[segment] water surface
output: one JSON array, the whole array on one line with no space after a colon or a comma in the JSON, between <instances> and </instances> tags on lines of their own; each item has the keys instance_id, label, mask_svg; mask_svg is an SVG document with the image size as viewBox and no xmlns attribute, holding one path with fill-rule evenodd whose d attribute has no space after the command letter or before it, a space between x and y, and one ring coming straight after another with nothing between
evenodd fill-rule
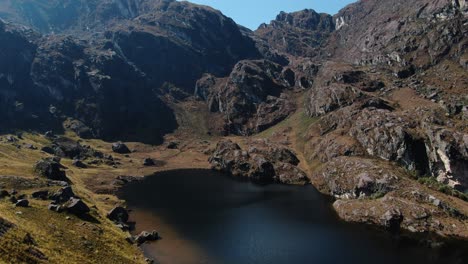
<instances>
[{"instance_id":1,"label":"water surface","mask_svg":"<svg viewBox=\"0 0 468 264\"><path fill-rule=\"evenodd\" d=\"M178 170L159 173L140 182L129 184L121 191L121 198L125 199L132 210L131 218L137 222L135 232L157 229L164 239L142 247L146 255L163 264L195 264L199 263L216 264L236 264L263 263L274 264L293 263L300 264L312 263L329 264L344 263L348 264L401 263L463 263L459 255L453 254L441 255L441 252L417 245L399 242L386 233L376 231L364 226L346 223L338 220L329 202L311 186L300 187L296 186L275 185L261 186L250 183L236 181L219 173L207 170Z\"/></svg>"}]
</instances>

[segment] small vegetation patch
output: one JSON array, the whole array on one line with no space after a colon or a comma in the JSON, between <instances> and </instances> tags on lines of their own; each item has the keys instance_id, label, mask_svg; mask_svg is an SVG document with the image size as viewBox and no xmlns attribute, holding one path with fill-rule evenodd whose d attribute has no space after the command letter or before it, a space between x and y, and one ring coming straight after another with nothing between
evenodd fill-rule
<instances>
[{"instance_id":1,"label":"small vegetation patch","mask_svg":"<svg viewBox=\"0 0 468 264\"><path fill-rule=\"evenodd\" d=\"M435 177L423 177L418 179L418 182L427 186L430 188L446 194L449 195L456 197L465 201L468 201L468 194L459 191L454 189L447 185L439 182L437 180Z\"/></svg>"}]
</instances>

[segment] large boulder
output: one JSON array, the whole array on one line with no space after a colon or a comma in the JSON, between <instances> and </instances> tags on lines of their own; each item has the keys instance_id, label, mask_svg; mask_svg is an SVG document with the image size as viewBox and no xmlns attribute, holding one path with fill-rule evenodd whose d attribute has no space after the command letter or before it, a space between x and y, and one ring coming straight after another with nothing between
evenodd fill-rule
<instances>
[{"instance_id":1,"label":"large boulder","mask_svg":"<svg viewBox=\"0 0 468 264\"><path fill-rule=\"evenodd\" d=\"M34 167L34 171L41 176L45 177L52 180L63 181L68 181L65 171L62 170L63 166L56 160L58 159L50 158L46 158L37 162Z\"/></svg>"},{"instance_id":2,"label":"large boulder","mask_svg":"<svg viewBox=\"0 0 468 264\"><path fill-rule=\"evenodd\" d=\"M89 212L91 210L90 209L81 199L75 198L70 198L66 203L62 205L63 210L64 210L72 214L79 216L81 216Z\"/></svg>"},{"instance_id":3,"label":"large boulder","mask_svg":"<svg viewBox=\"0 0 468 264\"><path fill-rule=\"evenodd\" d=\"M116 153L123 154L127 154L131 153L130 149L127 146L127 145L121 142L117 142L112 144L112 151Z\"/></svg>"},{"instance_id":4,"label":"large boulder","mask_svg":"<svg viewBox=\"0 0 468 264\"><path fill-rule=\"evenodd\" d=\"M16 207L28 207L29 205L29 201L26 199L22 199L18 200L15 204Z\"/></svg>"},{"instance_id":5,"label":"large boulder","mask_svg":"<svg viewBox=\"0 0 468 264\"><path fill-rule=\"evenodd\" d=\"M36 191L31 194L32 198L37 199L46 200L49 196L49 191L45 190L39 190L41 191Z\"/></svg>"},{"instance_id":6,"label":"large boulder","mask_svg":"<svg viewBox=\"0 0 468 264\"><path fill-rule=\"evenodd\" d=\"M114 222L119 223L127 223L129 216L128 212L125 208L121 207L117 206L119 207L114 207L112 210L108 212L107 217L109 219Z\"/></svg>"}]
</instances>

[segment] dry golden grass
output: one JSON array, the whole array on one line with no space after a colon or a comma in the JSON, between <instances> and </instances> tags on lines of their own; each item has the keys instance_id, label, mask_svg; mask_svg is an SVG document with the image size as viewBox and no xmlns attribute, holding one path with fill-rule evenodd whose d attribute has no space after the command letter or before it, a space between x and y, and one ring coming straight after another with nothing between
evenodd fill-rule
<instances>
[{"instance_id":1,"label":"dry golden grass","mask_svg":"<svg viewBox=\"0 0 468 264\"><path fill-rule=\"evenodd\" d=\"M84 200L92 209L91 215L93 220L85 220L63 213L59 214L48 210L47 206L49 202L30 199L30 208L17 208L5 199L0 200L0 216L15 225L0 240L0 259L7 263L145 263L143 255L137 247L126 242L124 238L130 234L121 231L105 218L106 212L116 204L122 203L115 196L95 194L86 187L86 177L99 177L100 173L108 171L110 167L101 166L87 170L78 169L71 166L71 160L63 159L62 163L67 167L67 175L73 183L74 192ZM33 182L38 182L33 172L33 166L36 161L49 155L38 150L31 150L23 147L19 149L10 143L0 142L0 175L9 176L16 176ZM16 186L12 178L2 177L1 183L5 189L17 189L20 194L29 194L38 189L56 190L60 187L32 188ZM32 144L39 148L50 142L40 135L25 134L19 144ZM32 247L46 255L47 260L42 260L34 257L29 245L21 242L27 232L32 235L37 245ZM97 140L89 142L94 146L101 145L104 151L110 144ZM66 217L71 217L68 221Z\"/></svg>"}]
</instances>

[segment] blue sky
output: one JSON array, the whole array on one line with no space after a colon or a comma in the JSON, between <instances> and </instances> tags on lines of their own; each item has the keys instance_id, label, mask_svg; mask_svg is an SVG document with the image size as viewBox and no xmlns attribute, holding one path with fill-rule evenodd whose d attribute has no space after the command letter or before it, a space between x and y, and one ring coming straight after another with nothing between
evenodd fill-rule
<instances>
[{"instance_id":1,"label":"blue sky","mask_svg":"<svg viewBox=\"0 0 468 264\"><path fill-rule=\"evenodd\" d=\"M272 21L280 11L284 11L289 12L301 10L307 8L313 9L319 12L323 12L331 14L335 14L342 8L348 4L357 1L353 0L190 0L190 2L211 6L221 11L226 15L234 19L239 24L247 27L251 29L255 29L262 23Z\"/></svg>"}]
</instances>

